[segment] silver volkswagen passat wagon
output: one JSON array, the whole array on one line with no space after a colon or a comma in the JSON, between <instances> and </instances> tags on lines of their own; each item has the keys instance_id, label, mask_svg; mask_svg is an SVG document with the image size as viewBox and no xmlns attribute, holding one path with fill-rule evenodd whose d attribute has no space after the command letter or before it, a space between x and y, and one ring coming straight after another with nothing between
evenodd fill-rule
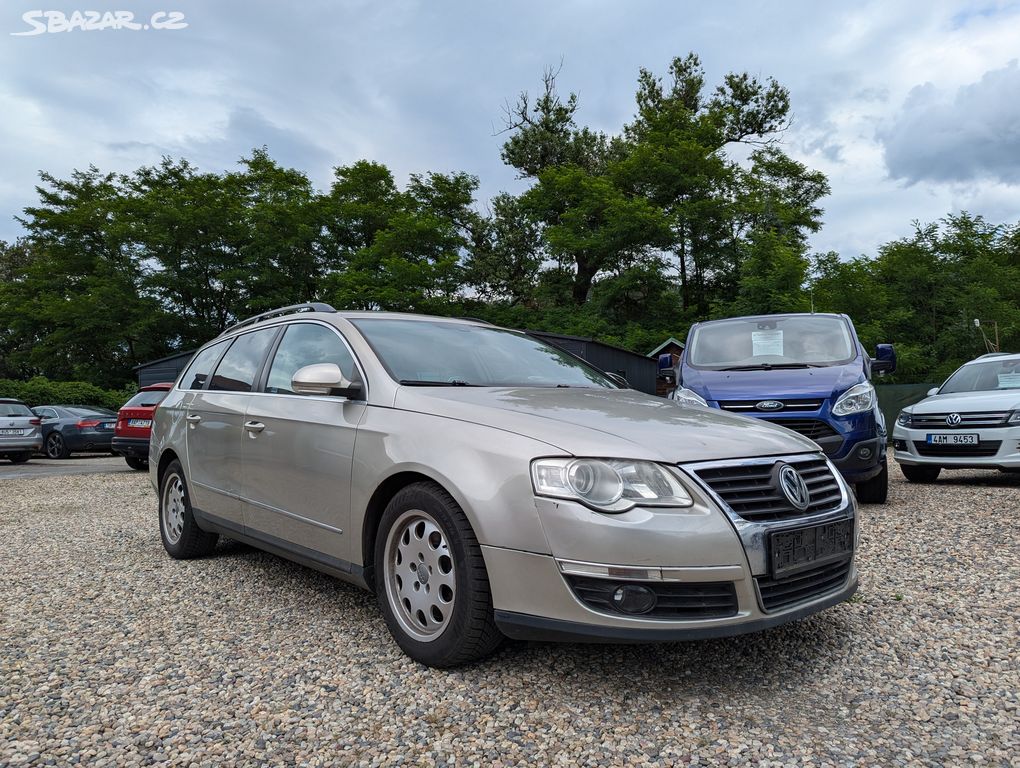
<instances>
[{"instance_id":1,"label":"silver volkswagen passat wagon","mask_svg":"<svg viewBox=\"0 0 1020 768\"><path fill-rule=\"evenodd\" d=\"M568 353L522 333L475 321L379 312L337 312L325 304L306 304L265 313L231 328L199 350L154 415L150 475L158 491L160 534L170 556L183 559L210 554L219 535L240 540L374 590L389 630L402 650L422 663L443 668L477 659L493 651L503 638L615 642L669 641L726 636L763 629L809 615L847 599L855 590L856 507L847 486L814 442L766 422L637 393Z\"/></svg>"}]
</instances>

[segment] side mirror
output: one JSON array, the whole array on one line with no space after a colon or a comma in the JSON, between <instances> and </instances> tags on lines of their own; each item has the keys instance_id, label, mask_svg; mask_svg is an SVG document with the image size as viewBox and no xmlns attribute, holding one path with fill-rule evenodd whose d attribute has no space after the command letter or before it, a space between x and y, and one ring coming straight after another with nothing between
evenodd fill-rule
<instances>
[{"instance_id":1,"label":"side mirror","mask_svg":"<svg viewBox=\"0 0 1020 768\"><path fill-rule=\"evenodd\" d=\"M615 372L605 371L604 374L622 388L630 390L631 386L625 377Z\"/></svg>"},{"instance_id":2,"label":"side mirror","mask_svg":"<svg viewBox=\"0 0 1020 768\"><path fill-rule=\"evenodd\" d=\"M927 396L933 396L939 393L939 387L933 387L927 391Z\"/></svg>"},{"instance_id":3,"label":"side mirror","mask_svg":"<svg viewBox=\"0 0 1020 768\"><path fill-rule=\"evenodd\" d=\"M896 355L893 345L889 344L878 344L876 347L876 358L872 360L871 368L873 372L882 375L896 371Z\"/></svg>"},{"instance_id":4,"label":"side mirror","mask_svg":"<svg viewBox=\"0 0 1020 768\"><path fill-rule=\"evenodd\" d=\"M350 398L362 390L360 382L353 382L345 377L339 367L333 363L321 363L303 367L294 373L291 382L291 387L294 392L300 394L327 396L340 396Z\"/></svg>"}]
</instances>

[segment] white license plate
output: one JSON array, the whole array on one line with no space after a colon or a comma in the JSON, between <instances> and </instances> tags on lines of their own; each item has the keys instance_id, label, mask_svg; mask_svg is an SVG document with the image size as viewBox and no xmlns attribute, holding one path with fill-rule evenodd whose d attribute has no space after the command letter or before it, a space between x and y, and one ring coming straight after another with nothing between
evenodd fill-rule
<instances>
[{"instance_id":1,"label":"white license plate","mask_svg":"<svg viewBox=\"0 0 1020 768\"><path fill-rule=\"evenodd\" d=\"M131 427L146 428L151 427L151 420L145 419L130 419L128 422L128 426Z\"/></svg>"},{"instance_id":2,"label":"white license plate","mask_svg":"<svg viewBox=\"0 0 1020 768\"><path fill-rule=\"evenodd\" d=\"M927 434L926 439L927 444L934 445L979 445L979 435L975 433L942 433L940 434Z\"/></svg>"},{"instance_id":3,"label":"white license plate","mask_svg":"<svg viewBox=\"0 0 1020 768\"><path fill-rule=\"evenodd\" d=\"M24 429L18 429L4 428L0 430L0 435L13 436L20 436L24 434Z\"/></svg>"}]
</instances>

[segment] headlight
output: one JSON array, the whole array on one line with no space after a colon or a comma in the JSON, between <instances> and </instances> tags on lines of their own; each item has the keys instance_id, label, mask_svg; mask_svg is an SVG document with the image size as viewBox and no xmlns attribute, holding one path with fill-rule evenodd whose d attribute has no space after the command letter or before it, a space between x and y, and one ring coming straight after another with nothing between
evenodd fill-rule
<instances>
[{"instance_id":1,"label":"headlight","mask_svg":"<svg viewBox=\"0 0 1020 768\"><path fill-rule=\"evenodd\" d=\"M905 410L900 412L897 418L897 423L902 426L910 426L911 420L911 413Z\"/></svg>"},{"instance_id":2,"label":"headlight","mask_svg":"<svg viewBox=\"0 0 1020 768\"><path fill-rule=\"evenodd\" d=\"M653 462L609 459L587 459L549 458L534 460L531 466L534 489L538 495L577 500L598 511L616 513L628 511L636 506L676 507L693 506L692 498L676 477L665 468Z\"/></svg>"},{"instance_id":3,"label":"headlight","mask_svg":"<svg viewBox=\"0 0 1020 768\"><path fill-rule=\"evenodd\" d=\"M693 404L708 407L707 401L694 391L680 386L674 393L672 399L682 404L689 405Z\"/></svg>"},{"instance_id":4,"label":"headlight","mask_svg":"<svg viewBox=\"0 0 1020 768\"><path fill-rule=\"evenodd\" d=\"M1014 410L1010 416L1007 423L1012 424L1016 424L1020 423L1020 410Z\"/></svg>"},{"instance_id":5,"label":"headlight","mask_svg":"<svg viewBox=\"0 0 1020 768\"><path fill-rule=\"evenodd\" d=\"M832 410L833 415L842 416L864 412L872 409L875 399L875 390L870 382L863 382L850 388L841 396L837 400Z\"/></svg>"}]
</instances>

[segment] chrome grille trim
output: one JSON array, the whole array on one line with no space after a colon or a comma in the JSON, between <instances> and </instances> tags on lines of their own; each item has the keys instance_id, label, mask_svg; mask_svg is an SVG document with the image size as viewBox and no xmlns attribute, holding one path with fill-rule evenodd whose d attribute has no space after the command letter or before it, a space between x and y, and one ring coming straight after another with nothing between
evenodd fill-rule
<instances>
[{"instance_id":1,"label":"chrome grille trim","mask_svg":"<svg viewBox=\"0 0 1020 768\"><path fill-rule=\"evenodd\" d=\"M726 514L742 543L747 556L752 575L760 576L768 573L766 537L771 531L808 526L843 519L852 519L856 517L856 503L846 483L831 462L819 453L806 453L731 460L700 462L679 465L679 469ZM794 465L806 462L824 462L838 490L838 502L833 489L831 503L826 502L825 507L815 510L809 509L799 515L783 519L757 520L746 519L736 512L698 473L705 470L723 470L730 468L762 467L769 474L773 465L780 461Z\"/></svg>"},{"instance_id":2,"label":"chrome grille trim","mask_svg":"<svg viewBox=\"0 0 1020 768\"><path fill-rule=\"evenodd\" d=\"M950 426L946 421L951 412L930 414L912 414L909 428L933 428L958 430L967 427L1005 427L1011 411L1002 412L972 412L968 413L958 412L962 423Z\"/></svg>"},{"instance_id":3,"label":"chrome grille trim","mask_svg":"<svg viewBox=\"0 0 1020 768\"><path fill-rule=\"evenodd\" d=\"M757 403L769 400L773 400L783 403L783 408L776 411L759 411L763 413L802 412L816 411L820 409L824 401L820 399L794 399L772 398L763 397L755 400L736 400L718 401L721 410L740 412L757 411L756 407Z\"/></svg>"}]
</instances>

